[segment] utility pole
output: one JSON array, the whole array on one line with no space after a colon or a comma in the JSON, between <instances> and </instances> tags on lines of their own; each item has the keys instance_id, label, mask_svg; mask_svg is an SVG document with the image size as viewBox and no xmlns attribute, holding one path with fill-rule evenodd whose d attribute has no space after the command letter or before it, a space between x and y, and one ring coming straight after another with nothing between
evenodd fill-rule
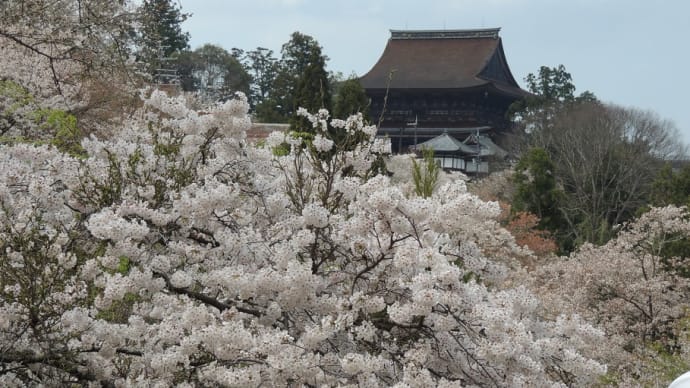
<instances>
[{"instance_id":1,"label":"utility pole","mask_svg":"<svg viewBox=\"0 0 690 388\"><path fill-rule=\"evenodd\" d=\"M416 151L417 145L417 134L418 118L416 114L415 117L415 121L413 122L407 123L407 126L412 126L414 129L414 147L416 153L417 149Z\"/></svg>"},{"instance_id":2,"label":"utility pole","mask_svg":"<svg viewBox=\"0 0 690 388\"><path fill-rule=\"evenodd\" d=\"M174 58L164 56L165 49L169 46L165 45L159 44L158 49L158 61L154 76L154 82L158 85L164 87L173 87L178 86L180 82L176 67L170 63L174 61Z\"/></svg>"},{"instance_id":3,"label":"utility pole","mask_svg":"<svg viewBox=\"0 0 690 388\"><path fill-rule=\"evenodd\" d=\"M477 144L477 148L476 167L476 174L475 178L478 179L479 177L480 166L481 160L481 147L479 137L479 128L477 128L476 131L475 140Z\"/></svg>"}]
</instances>

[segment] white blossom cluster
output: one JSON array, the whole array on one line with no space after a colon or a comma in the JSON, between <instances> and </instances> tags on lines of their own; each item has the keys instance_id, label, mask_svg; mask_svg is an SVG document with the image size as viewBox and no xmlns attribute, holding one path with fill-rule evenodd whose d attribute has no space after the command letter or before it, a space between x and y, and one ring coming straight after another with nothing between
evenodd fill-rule
<instances>
[{"instance_id":1,"label":"white blossom cluster","mask_svg":"<svg viewBox=\"0 0 690 388\"><path fill-rule=\"evenodd\" d=\"M375 160L387 151L361 116L329 121L328 111L307 116L318 132L310 146L292 147L288 156L274 156L270 149L289 138L273 133L263 147L245 144L243 132L248 124L246 99L240 98L199 111L191 109L186 99L148 91L144 106L110 140L91 137L82 143L89 156L79 161L47 147L3 146L0 156L0 246L7 258L0 269L0 368L0 385L18 385L32 380L48 386L64 383L124 386L379 386L418 387L441 386L590 386L607 368L588 352L605 334L578 316L545 317L541 300L524 286L515 286L511 274L520 271L516 257L524 253L496 221L499 208L468 193L463 181L448 179L431 198L416 198L398 178L372 172ZM351 135L364 135L355 143L343 143L323 128L343 129Z\"/></svg>"},{"instance_id":2,"label":"white blossom cluster","mask_svg":"<svg viewBox=\"0 0 690 388\"><path fill-rule=\"evenodd\" d=\"M541 268L534 280L546 306L553 311L571 311L588 321L598 324L608 334L610 343L617 345L598 348L601 357L609 360L611 368L622 376L643 375L650 383L661 378L645 365L652 344L657 347L687 347L687 335L681 323L687 320L690 303L687 296L690 292L690 280L682 272L687 266L687 258L679 256L672 250L664 252L678 244L686 243L690 237L690 226L687 209L669 206L662 208L653 208L635 221L623 226L617 237L602 246L585 244L567 260L560 260ZM659 359L659 354L651 354L652 360ZM569 332L582 329L573 327ZM626 384L643 384L639 381Z\"/></svg>"},{"instance_id":3,"label":"white blossom cluster","mask_svg":"<svg viewBox=\"0 0 690 388\"><path fill-rule=\"evenodd\" d=\"M107 100L113 96L129 94L135 71L132 61L126 59L125 47L131 39L128 33L119 34L125 30L130 31L136 15L136 3L129 1L108 2L97 0L52 0L48 2L37 0L24 1L3 1L0 10L0 17L3 21L0 34L0 135L19 140L38 139L47 142L53 141L60 123L50 119L50 113L60 112L80 115L80 124L88 123L89 132L108 128L103 116L110 116L103 108L109 104Z\"/></svg>"}]
</instances>

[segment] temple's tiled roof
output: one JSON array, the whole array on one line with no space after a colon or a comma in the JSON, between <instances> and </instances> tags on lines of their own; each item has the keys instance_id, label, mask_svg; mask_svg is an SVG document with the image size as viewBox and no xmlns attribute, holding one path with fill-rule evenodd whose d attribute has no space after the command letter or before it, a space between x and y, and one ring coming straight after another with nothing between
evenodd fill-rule
<instances>
[{"instance_id":1,"label":"temple's tiled roof","mask_svg":"<svg viewBox=\"0 0 690 388\"><path fill-rule=\"evenodd\" d=\"M381 57L371 70L359 79L364 89L387 89L389 81L389 76L392 72L390 89L459 89L490 86L501 92L517 96L523 96L527 93L519 87L509 70L498 33L500 29L461 30L424 30L420 31L392 30L390 39Z\"/></svg>"}]
</instances>

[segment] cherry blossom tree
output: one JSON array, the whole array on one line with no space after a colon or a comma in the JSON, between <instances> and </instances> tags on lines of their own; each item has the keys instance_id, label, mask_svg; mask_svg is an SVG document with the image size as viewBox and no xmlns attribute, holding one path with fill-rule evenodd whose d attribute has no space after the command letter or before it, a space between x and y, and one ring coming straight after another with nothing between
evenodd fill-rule
<instances>
[{"instance_id":1,"label":"cherry blossom tree","mask_svg":"<svg viewBox=\"0 0 690 388\"><path fill-rule=\"evenodd\" d=\"M0 27L0 134L6 137L50 141L57 131L46 127L46 121L35 118L44 114L71 115L81 123L80 127L89 133L107 129L106 122L132 110L134 88L141 80L137 73L132 54L134 45L133 38L136 27L136 7L131 1L82 0L8 0L0 2L0 17L3 21Z\"/></svg>"},{"instance_id":2,"label":"cherry blossom tree","mask_svg":"<svg viewBox=\"0 0 690 388\"><path fill-rule=\"evenodd\" d=\"M648 378L652 381L654 365L660 358L687 353L688 339L686 332L689 305L690 283L684 271L686 264L681 257L674 256L669 248L679 241L685 241L690 235L690 225L686 208L669 207L653 208L638 219L624 226L616 238L601 246L586 244L571 256L541 267L535 279L539 294L552 312L559 314L566 312L576 313L604 330L611 340L609 349L604 349L612 371L625 381L634 378Z\"/></svg>"},{"instance_id":3,"label":"cherry blossom tree","mask_svg":"<svg viewBox=\"0 0 690 388\"><path fill-rule=\"evenodd\" d=\"M80 143L87 156L76 158L51 146L20 143L0 146L0 247L6 257L0 262L0 384L4 386L88 384L114 386L286 386L360 385L367 386L589 386L607 367L591 355L604 333L575 315L544 316L540 300L524 286L516 284L519 255L528 255L496 221L500 211L496 202L485 202L466 191L464 180L446 180L428 199L417 196L394 176L374 175L372 163L391 148L386 142L375 138L376 127L364 125L361 115L338 121L323 110L313 115L301 110L316 135L309 141L273 132L262 147L245 143L244 132L250 125L244 96L195 111L185 96L170 97L159 91L143 91L143 107L116 130L118 135L104 139L91 136ZM272 148L288 142L290 154L277 156Z\"/></svg>"}]
</instances>

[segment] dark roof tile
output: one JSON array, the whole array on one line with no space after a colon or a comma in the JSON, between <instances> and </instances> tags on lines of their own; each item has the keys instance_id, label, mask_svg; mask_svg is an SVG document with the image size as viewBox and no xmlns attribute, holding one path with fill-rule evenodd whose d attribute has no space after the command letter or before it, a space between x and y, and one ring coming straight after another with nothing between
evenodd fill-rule
<instances>
[{"instance_id":1,"label":"dark roof tile","mask_svg":"<svg viewBox=\"0 0 690 388\"><path fill-rule=\"evenodd\" d=\"M379 60L369 72L359 79L364 89L387 89L389 74L393 72L390 89L458 89L492 85L498 90L519 96L527 94L514 80L507 65L498 33L499 29L481 29L477 30L455 30L391 31L392 36ZM491 80L483 76L492 58L499 61L505 75L503 80Z\"/></svg>"}]
</instances>

